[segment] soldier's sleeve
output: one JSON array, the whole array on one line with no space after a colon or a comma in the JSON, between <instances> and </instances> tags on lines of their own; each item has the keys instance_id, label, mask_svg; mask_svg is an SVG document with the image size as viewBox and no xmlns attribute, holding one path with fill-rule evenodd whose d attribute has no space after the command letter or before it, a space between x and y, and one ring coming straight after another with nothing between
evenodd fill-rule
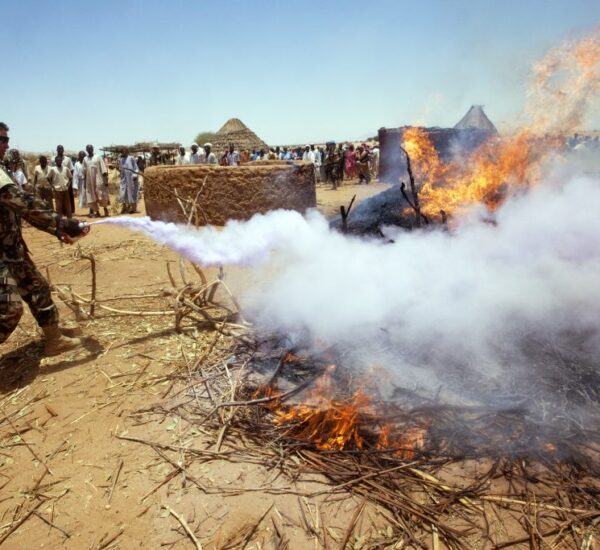
<instances>
[{"instance_id":1,"label":"soldier's sleeve","mask_svg":"<svg viewBox=\"0 0 600 550\"><path fill-rule=\"evenodd\" d=\"M52 210L46 202L36 197L32 194L21 190L13 184L0 187L0 204L14 211L29 223L36 228L58 237L58 231L61 218L59 214Z\"/></svg>"}]
</instances>

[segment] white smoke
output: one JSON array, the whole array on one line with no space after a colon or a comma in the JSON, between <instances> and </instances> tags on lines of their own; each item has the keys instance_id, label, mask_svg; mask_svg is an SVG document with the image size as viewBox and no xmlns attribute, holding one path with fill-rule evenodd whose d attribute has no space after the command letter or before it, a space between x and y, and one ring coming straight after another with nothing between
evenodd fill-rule
<instances>
[{"instance_id":1,"label":"white smoke","mask_svg":"<svg viewBox=\"0 0 600 550\"><path fill-rule=\"evenodd\" d=\"M447 385L455 366L464 367L483 381L509 375L533 379L541 373L533 361L542 351L547 354L549 346L564 345L564 334L586 334L585 341L578 340L578 345L593 345L599 352L600 310L600 181L578 176L565 185L548 185L511 200L496 214L496 226L482 221L477 211L451 234L438 231L408 233L388 230L395 242L391 244L348 238L329 231L323 220L316 215L307 219L311 231L303 234L284 252L273 280L267 276L243 300L260 326L323 341L342 350L352 350L353 362L363 367L382 364L407 384L416 382L432 390L438 385ZM522 350L529 339L534 339L543 350ZM574 357L582 353L582 349L574 349Z\"/></svg>"},{"instance_id":2,"label":"white smoke","mask_svg":"<svg viewBox=\"0 0 600 550\"><path fill-rule=\"evenodd\" d=\"M131 218L110 220L142 231L201 265L231 264L257 267L254 282L239 298L248 315L260 330L282 332L306 347L327 345L346 353L348 365L361 369L378 365L396 374L399 382L433 391L441 385L454 395L474 395L468 386L488 387L527 393L523 384L533 384L553 375L565 360L589 363L598 375L597 361L592 358L600 351L600 179L584 175L564 177L565 167L559 178L549 178L544 185L509 200L496 213L493 225L475 209L454 231L429 230L406 232L388 228L387 234L395 242L348 237L331 230L326 220L316 211L304 217L295 212L279 211L254 216L249 222L229 222L223 230L197 229Z\"/></svg>"}]
</instances>

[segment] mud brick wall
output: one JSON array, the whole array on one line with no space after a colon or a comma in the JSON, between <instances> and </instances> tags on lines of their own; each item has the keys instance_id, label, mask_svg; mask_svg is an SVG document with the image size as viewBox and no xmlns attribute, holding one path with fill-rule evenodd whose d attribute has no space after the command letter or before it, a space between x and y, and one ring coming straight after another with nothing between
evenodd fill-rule
<instances>
[{"instance_id":1,"label":"mud brick wall","mask_svg":"<svg viewBox=\"0 0 600 550\"><path fill-rule=\"evenodd\" d=\"M175 166L155 166L147 168L144 175L144 199L147 213L152 219L186 223L187 221L177 200L178 196L188 209L198 195L197 214L192 222L198 225L224 225L228 219L246 220L256 213L264 213L276 209L289 209L303 212L308 208L316 206L316 197L314 169L311 163L298 163L248 164L237 167L228 167L201 165Z\"/></svg>"}]
</instances>

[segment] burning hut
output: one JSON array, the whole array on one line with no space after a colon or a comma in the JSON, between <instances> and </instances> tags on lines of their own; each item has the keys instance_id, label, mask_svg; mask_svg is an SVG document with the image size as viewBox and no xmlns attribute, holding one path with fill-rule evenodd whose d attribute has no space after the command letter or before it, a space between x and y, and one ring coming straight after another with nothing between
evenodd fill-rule
<instances>
[{"instance_id":1,"label":"burning hut","mask_svg":"<svg viewBox=\"0 0 600 550\"><path fill-rule=\"evenodd\" d=\"M268 149L268 145L252 131L240 120L236 118L231 118L226 122L216 134L212 141L213 151L217 153L225 151L231 142L234 144L238 150L251 150Z\"/></svg>"},{"instance_id":2,"label":"burning hut","mask_svg":"<svg viewBox=\"0 0 600 550\"><path fill-rule=\"evenodd\" d=\"M483 105L473 105L461 120L452 128L429 127L423 129L429 137L442 161L449 161L454 155L469 153L490 138L498 135L498 131L483 110ZM396 128L379 128L379 135L380 149L379 180L391 183L397 183L400 177L406 173L406 166L404 157L399 148L404 138L404 133L413 127L408 125Z\"/></svg>"}]
</instances>

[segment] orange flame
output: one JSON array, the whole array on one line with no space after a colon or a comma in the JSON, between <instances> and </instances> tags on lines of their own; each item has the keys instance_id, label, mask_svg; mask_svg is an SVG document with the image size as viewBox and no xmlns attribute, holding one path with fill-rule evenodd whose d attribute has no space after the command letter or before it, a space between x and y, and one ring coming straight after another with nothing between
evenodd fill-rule
<instances>
[{"instance_id":1,"label":"orange flame","mask_svg":"<svg viewBox=\"0 0 600 550\"><path fill-rule=\"evenodd\" d=\"M427 427L415 426L405 428L401 433L397 434L393 433L393 426L389 424L385 424L381 430L378 441L375 445L377 449L397 449L393 452L393 456L407 460L415 459L416 451L424 449L427 435Z\"/></svg>"},{"instance_id":2,"label":"orange flame","mask_svg":"<svg viewBox=\"0 0 600 550\"><path fill-rule=\"evenodd\" d=\"M442 163L426 131L421 128L409 128L404 133L404 147L410 156L417 185L421 187L419 194L423 213L430 217L438 216L441 210L455 214L474 204L483 204L493 211L515 190L537 184L541 178L541 163L564 146L564 133L575 131L584 122L587 113L600 92L600 26L577 42L567 42L552 50L534 67L528 105L525 110L527 127L509 136L490 139L474 151L465 161Z\"/></svg>"},{"instance_id":3,"label":"orange flame","mask_svg":"<svg viewBox=\"0 0 600 550\"><path fill-rule=\"evenodd\" d=\"M526 129L509 138L494 138L489 140L473 152L466 161L445 163L441 161L426 131L421 128L408 128L404 134L404 146L410 157L416 182L422 186L419 192L423 214L433 217L443 210L449 213L456 213L473 204L483 204L493 211L501 204L510 188L526 186L538 181L540 173L539 161L552 150L551 145L556 145L556 140L552 138L539 139Z\"/></svg>"},{"instance_id":4,"label":"orange flame","mask_svg":"<svg viewBox=\"0 0 600 550\"><path fill-rule=\"evenodd\" d=\"M364 433L367 423L367 418L373 418L372 399L362 390L357 390L351 397L344 399L335 399L332 376L335 366L331 364L312 390L306 392L302 403L294 404L284 404L277 400L272 401L269 407L274 415L273 421L276 425L289 427L289 433L296 438L310 442L320 450L336 451L347 449L363 449L365 445ZM392 425L384 425L374 446L378 449L395 448L393 456L408 459L413 457L416 450L424 447L426 436L426 428L411 427L400 435L392 434ZM260 391L263 396L275 396L278 394L271 388L266 388Z\"/></svg>"}]
</instances>

